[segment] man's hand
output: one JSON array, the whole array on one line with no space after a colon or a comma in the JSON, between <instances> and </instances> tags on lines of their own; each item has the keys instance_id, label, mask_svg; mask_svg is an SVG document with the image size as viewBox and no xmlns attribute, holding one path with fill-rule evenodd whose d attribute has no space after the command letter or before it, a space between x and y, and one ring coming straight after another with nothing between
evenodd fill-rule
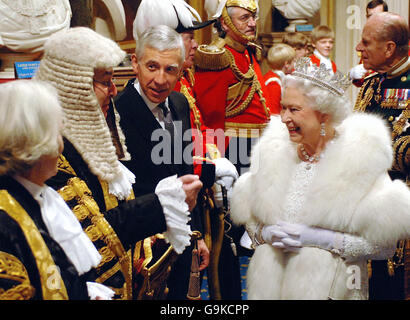
<instances>
[{"instance_id":1,"label":"man's hand","mask_svg":"<svg viewBox=\"0 0 410 320\"><path fill-rule=\"evenodd\" d=\"M205 269L209 264L209 250L206 245L204 239L199 239L201 240L197 240L198 250L199 255L200 259L199 271L201 271Z\"/></svg>"},{"instance_id":2,"label":"man's hand","mask_svg":"<svg viewBox=\"0 0 410 320\"><path fill-rule=\"evenodd\" d=\"M183 184L182 188L185 192L186 196L186 200L184 201L188 204L189 210L190 211L191 211L195 208L197 201L197 197L199 192L202 187L202 183L197 175L185 175L179 178L179 179Z\"/></svg>"}]
</instances>

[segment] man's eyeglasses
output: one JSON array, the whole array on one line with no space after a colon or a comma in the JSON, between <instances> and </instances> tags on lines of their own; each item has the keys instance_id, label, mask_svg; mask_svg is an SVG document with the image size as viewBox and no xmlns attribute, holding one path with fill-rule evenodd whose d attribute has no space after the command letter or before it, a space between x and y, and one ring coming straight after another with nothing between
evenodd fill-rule
<instances>
[{"instance_id":1,"label":"man's eyeglasses","mask_svg":"<svg viewBox=\"0 0 410 320\"><path fill-rule=\"evenodd\" d=\"M110 89L112 87L113 83L113 81L111 77L110 79L106 81L96 80L98 79L93 79L93 82L98 83L102 85L108 89Z\"/></svg>"}]
</instances>

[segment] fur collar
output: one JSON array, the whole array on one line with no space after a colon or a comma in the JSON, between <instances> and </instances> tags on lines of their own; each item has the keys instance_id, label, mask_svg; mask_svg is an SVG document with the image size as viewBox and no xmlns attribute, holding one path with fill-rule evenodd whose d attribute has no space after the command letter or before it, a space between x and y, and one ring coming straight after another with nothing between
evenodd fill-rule
<instances>
[{"instance_id":1,"label":"fur collar","mask_svg":"<svg viewBox=\"0 0 410 320\"><path fill-rule=\"evenodd\" d=\"M329 144L324 152L324 157L318 164L317 173L309 189L305 206L301 215L301 223L364 236L369 240L379 240L381 236L386 241L397 241L397 239L409 234L410 226L410 193L407 187L400 181L391 182L387 174L392 162L393 154L389 129L382 120L373 115L365 114L354 114L341 123L336 129L337 135L333 144ZM298 161L295 144L290 141L286 127L278 118L274 116L252 153L250 173L241 176L235 186L241 204L249 200L250 206L242 209L236 202L234 189L232 208L232 215L235 222L243 224L255 219L265 224L272 224L283 218L284 202L294 168Z\"/></svg>"}]
</instances>

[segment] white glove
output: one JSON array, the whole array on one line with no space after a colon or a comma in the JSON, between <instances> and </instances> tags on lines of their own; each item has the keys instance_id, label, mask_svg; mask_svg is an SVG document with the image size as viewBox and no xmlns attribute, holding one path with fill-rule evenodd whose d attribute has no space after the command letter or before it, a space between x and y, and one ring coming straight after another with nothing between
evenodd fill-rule
<instances>
[{"instance_id":1,"label":"white glove","mask_svg":"<svg viewBox=\"0 0 410 320\"><path fill-rule=\"evenodd\" d=\"M365 75L367 71L364 67L363 64L361 64L352 68L349 72L352 79L357 80L362 79Z\"/></svg>"},{"instance_id":2,"label":"white glove","mask_svg":"<svg viewBox=\"0 0 410 320\"><path fill-rule=\"evenodd\" d=\"M225 187L227 190L231 189L233 184L237 179L239 175L235 167L228 159L224 158L219 158L212 160L215 165L215 176L216 180L215 182L220 185Z\"/></svg>"},{"instance_id":3,"label":"white glove","mask_svg":"<svg viewBox=\"0 0 410 320\"><path fill-rule=\"evenodd\" d=\"M275 247L280 247L284 248L284 246L281 241L283 238L288 237L288 234L282 231L280 227L277 225L270 225L268 226L264 226L260 232L260 235L263 241L263 242L271 244Z\"/></svg>"},{"instance_id":4,"label":"white glove","mask_svg":"<svg viewBox=\"0 0 410 320\"><path fill-rule=\"evenodd\" d=\"M316 247L337 253L342 249L344 236L343 233L325 229L307 226L302 224L294 224L280 221L275 225L279 230L279 235L288 234L280 239L281 244L271 244L276 247L285 249L287 251L297 252L301 247L306 246Z\"/></svg>"},{"instance_id":5,"label":"white glove","mask_svg":"<svg viewBox=\"0 0 410 320\"><path fill-rule=\"evenodd\" d=\"M223 198L222 189L221 185L217 184L216 183L213 187L214 196L215 206L218 208L222 208L223 206ZM227 195L228 205L229 206L230 201L232 192L232 188L225 190L227 191Z\"/></svg>"}]
</instances>

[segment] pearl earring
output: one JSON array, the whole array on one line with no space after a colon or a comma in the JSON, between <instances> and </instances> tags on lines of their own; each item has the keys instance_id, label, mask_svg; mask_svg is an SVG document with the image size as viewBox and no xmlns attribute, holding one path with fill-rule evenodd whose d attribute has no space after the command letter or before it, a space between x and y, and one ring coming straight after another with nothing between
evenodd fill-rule
<instances>
[{"instance_id":1,"label":"pearl earring","mask_svg":"<svg viewBox=\"0 0 410 320\"><path fill-rule=\"evenodd\" d=\"M325 137L324 136L326 135L325 128L325 123L321 123L320 137L321 136Z\"/></svg>"}]
</instances>

